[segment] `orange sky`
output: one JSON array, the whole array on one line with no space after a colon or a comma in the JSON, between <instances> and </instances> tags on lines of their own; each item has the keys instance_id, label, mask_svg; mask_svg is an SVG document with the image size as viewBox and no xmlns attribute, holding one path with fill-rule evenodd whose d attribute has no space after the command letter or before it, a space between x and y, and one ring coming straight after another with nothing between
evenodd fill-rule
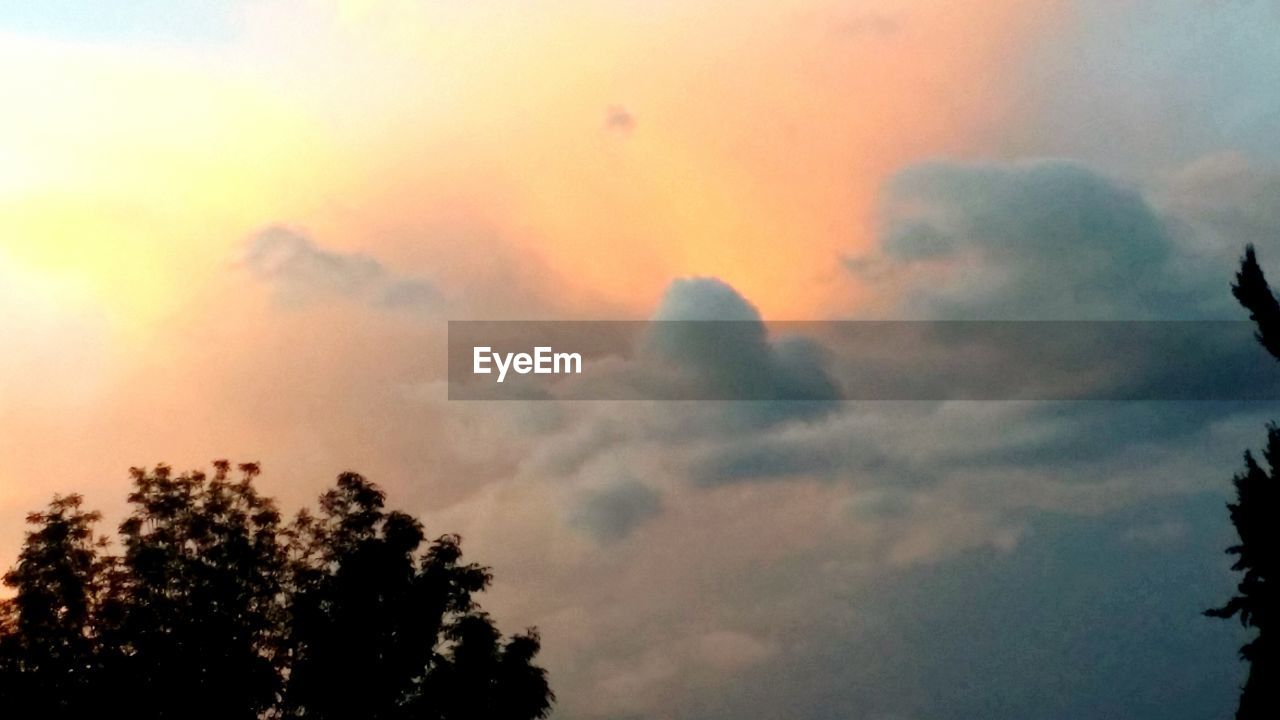
<instances>
[{"instance_id":1,"label":"orange sky","mask_svg":"<svg viewBox=\"0 0 1280 720\"><path fill-rule=\"evenodd\" d=\"M239 38L209 47L134 47L8 36L0 49L4 66L25 68L0 80L13 111L0 120L6 155L0 182L0 233L10 270L79 283L122 324L145 324L169 312L257 227L280 221L309 228L327 246L379 252L391 263L447 262L447 251L411 234L443 217L480 226L541 257L568 291L581 286L642 312L672 276L714 274L738 287L771 317L807 317L848 299L835 271L838 253L866 246L873 199L883 176L915 158L964 153L1001 121L1003 110L996 72L1044 18L1001 2L963 10L950 3L890 2L843 9L807 2L739 2L731 15L715 4L504 6L481 3L466 11L403 2L245 10ZM633 129L609 131L604 116L615 105L634 117ZM410 268L447 276L447 267Z\"/></svg>"},{"instance_id":2,"label":"orange sky","mask_svg":"<svg viewBox=\"0 0 1280 720\"><path fill-rule=\"evenodd\" d=\"M167 458L182 466L222 455L277 461L279 481L349 465L410 479L419 471L388 459L382 428L389 421L372 382L407 381L422 348L384 350L373 360L346 342L355 335L373 346L417 333L428 348L433 327L362 316L361 309L284 313L235 264L248 236L273 222L302 228L324 249L375 256L390 272L427 278L450 298L450 314L517 317L529 304L485 302L510 290L511 277L577 317L644 316L673 277L710 274L729 282L773 320L856 314L869 299L840 268L839 257L871 244L878 187L893 170L920 158L974 154L1002 123L1006 66L1052 18L1012 2L983 3L980 9L909 0L848 5L768 1L722 3L256 3L237 11L234 37L205 42L121 42L0 33L0 92L9 110L0 115L0 318L7 342L0 396L0 557L11 557L19 539L17 520L58 489L121 487L128 465ZM353 391L338 398L328 390L341 382ZM607 123L610 112L628 115L630 123Z\"/></svg>"}]
</instances>

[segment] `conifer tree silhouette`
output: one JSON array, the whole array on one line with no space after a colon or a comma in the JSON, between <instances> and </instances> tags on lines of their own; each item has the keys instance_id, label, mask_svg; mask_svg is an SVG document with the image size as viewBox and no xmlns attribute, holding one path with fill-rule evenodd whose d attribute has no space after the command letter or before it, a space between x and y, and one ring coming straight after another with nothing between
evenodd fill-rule
<instances>
[{"instance_id":1,"label":"conifer tree silhouette","mask_svg":"<svg viewBox=\"0 0 1280 720\"><path fill-rule=\"evenodd\" d=\"M1237 558L1231 569L1242 574L1236 593L1224 606L1204 611L1207 616L1222 618L1237 617L1243 626L1256 629L1257 635L1240 649L1241 658L1249 663L1249 675L1242 690L1236 716L1238 720L1256 720L1275 717L1280 707L1280 688L1276 684L1276 653L1275 640L1269 630L1276 611L1275 581L1275 549L1278 545L1276 526L1280 504L1277 490L1280 484L1280 426L1270 424L1264 456L1268 467L1264 469L1247 450L1244 455L1245 469L1234 477L1236 501L1227 505L1240 542L1226 550ZM1232 289L1234 295L1251 314L1259 341L1275 358L1280 359L1280 307L1257 261L1254 248L1249 245Z\"/></svg>"}]
</instances>

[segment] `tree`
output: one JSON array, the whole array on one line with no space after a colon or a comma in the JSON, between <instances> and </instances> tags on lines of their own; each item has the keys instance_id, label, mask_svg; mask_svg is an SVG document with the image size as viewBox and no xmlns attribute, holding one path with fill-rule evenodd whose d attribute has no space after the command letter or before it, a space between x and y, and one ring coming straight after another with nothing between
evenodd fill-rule
<instances>
[{"instance_id":1,"label":"tree","mask_svg":"<svg viewBox=\"0 0 1280 720\"><path fill-rule=\"evenodd\" d=\"M94 525L100 518L99 513L83 511L81 495L56 496L46 511L29 514L26 521L37 529L28 532L16 566L2 577L5 585L16 590L16 595L0 611L0 707L40 707L42 717L70 719L88 716L95 700L91 691L101 676L101 658L96 645L99 630L94 617L100 605L109 562L98 554L103 541L94 537Z\"/></svg>"},{"instance_id":2,"label":"tree","mask_svg":"<svg viewBox=\"0 0 1280 720\"><path fill-rule=\"evenodd\" d=\"M291 639L294 656L288 685L289 715L324 720L394 720L416 718L490 718L498 720L545 717L553 698L541 669L531 665L539 643L533 631L500 645L501 635L472 599L493 580L486 567L462 563L459 537L443 535L418 554L426 538L421 524L404 513L384 511L384 493L360 475L346 472L321 499L321 516L301 515L292 529L295 552ZM352 687L375 688L368 698L351 692Z\"/></svg>"},{"instance_id":3,"label":"tree","mask_svg":"<svg viewBox=\"0 0 1280 720\"><path fill-rule=\"evenodd\" d=\"M124 693L120 703L150 719L206 717L219 720L254 720L276 703L280 688L280 626L283 610L284 557L279 538L280 516L271 501L259 495L251 482L258 472L256 464L240 465L241 478L232 480L228 461L216 461L212 478L200 472L176 475L164 464L151 471L133 468L132 514L119 526L124 551L117 603L118 622L106 638L115 652L113 680Z\"/></svg>"},{"instance_id":4,"label":"tree","mask_svg":"<svg viewBox=\"0 0 1280 720\"><path fill-rule=\"evenodd\" d=\"M1230 517L1239 537L1239 543L1228 548L1227 553L1237 556L1232 569L1242 574L1236 593L1224 606L1206 611L1207 616L1222 618L1238 617L1243 626L1257 630L1257 635L1240 649L1241 658L1249 663L1249 675L1242 690L1236 717L1240 720L1253 720L1273 717L1280 706L1280 689L1275 685L1276 651L1275 642L1268 630L1275 611L1274 570L1276 539L1275 523L1280 505L1277 489L1280 485L1280 426L1270 424L1264 455L1268 468L1262 468L1248 450L1244 455L1245 469L1233 478L1237 501L1228 504ZM1233 288L1233 294L1249 312L1257 327L1257 339L1274 356L1280 360L1280 306L1257 262L1254 247L1248 246Z\"/></svg>"},{"instance_id":5,"label":"tree","mask_svg":"<svg viewBox=\"0 0 1280 720\"><path fill-rule=\"evenodd\" d=\"M1263 272L1257 262L1255 248L1249 244L1241 261L1241 269L1237 272L1236 281L1232 286L1233 295L1250 313L1250 319L1257 325L1256 338L1275 358L1280 359L1280 304L1271 290Z\"/></svg>"},{"instance_id":6,"label":"tree","mask_svg":"<svg viewBox=\"0 0 1280 720\"><path fill-rule=\"evenodd\" d=\"M319 515L304 511L286 525L272 502L253 487L258 465L244 464L233 479L229 462L217 461L212 476L197 472L176 475L166 466L132 470L131 512L119 529L120 556L107 554L107 540L92 537L98 514L82 511L80 496L57 497L46 512L35 513L18 564L3 580L18 592L0 605L0 707L58 720L99 715L155 720L182 718L229 720L288 717L328 720L530 720L547 716L553 698L543 669L533 664L541 645L534 630L505 639L474 599L493 580L488 568L462 562L460 538L448 534L428 543L422 525L408 514L386 510L383 491L359 475L345 472L321 498Z\"/></svg>"}]
</instances>

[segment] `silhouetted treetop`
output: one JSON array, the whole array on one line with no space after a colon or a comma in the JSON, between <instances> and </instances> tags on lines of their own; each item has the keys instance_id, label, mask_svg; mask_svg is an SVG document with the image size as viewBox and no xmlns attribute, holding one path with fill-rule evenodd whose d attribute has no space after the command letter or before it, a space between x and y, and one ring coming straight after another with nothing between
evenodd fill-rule
<instances>
[{"instance_id":1,"label":"silhouetted treetop","mask_svg":"<svg viewBox=\"0 0 1280 720\"><path fill-rule=\"evenodd\" d=\"M473 597L493 581L488 568L462 562L461 539L445 534L429 542L422 524L410 515L386 509L383 490L356 473L345 473L320 498L318 514L304 510L286 524L271 499L259 494L253 483L261 468L219 460L210 475L200 472L176 474L167 466L131 470L130 512L118 529L119 555L109 554L107 540L93 537L98 514L83 510L80 496L56 497L47 510L27 516L31 526L17 564L3 579L17 594L0 605L0 707L29 711L21 715L60 718L119 715L144 719L228 720L285 717L345 720L473 719L528 720L547 716L553 699L544 670L533 663L541 646L536 630L504 638Z\"/></svg>"},{"instance_id":2,"label":"silhouetted treetop","mask_svg":"<svg viewBox=\"0 0 1280 720\"><path fill-rule=\"evenodd\" d=\"M1275 717L1280 707L1280 690L1275 682L1276 648L1270 630L1276 608L1275 575L1276 522L1280 506L1277 490L1280 486L1280 427L1272 423L1268 428L1264 458L1268 467L1264 469L1247 450L1244 455L1244 470L1233 477L1236 500L1226 506L1240 541L1226 550L1237 558L1231 569L1241 573L1236 594L1224 606L1204 611L1207 616L1222 618L1237 617L1243 626L1257 630L1257 635L1241 648L1240 655L1249 665L1249 674L1241 694L1236 716L1240 720L1255 720ZM1251 313L1259 342L1276 358L1280 360L1280 307L1257 261L1254 247L1248 246L1232 290L1235 296Z\"/></svg>"},{"instance_id":3,"label":"silhouetted treetop","mask_svg":"<svg viewBox=\"0 0 1280 720\"><path fill-rule=\"evenodd\" d=\"M1232 286L1232 292L1241 305L1250 311L1250 319L1256 323L1256 336L1261 344L1276 358L1280 360L1280 304L1271 290L1257 261L1255 249L1252 245L1247 245L1239 270L1236 275L1236 281Z\"/></svg>"},{"instance_id":4,"label":"silhouetted treetop","mask_svg":"<svg viewBox=\"0 0 1280 720\"><path fill-rule=\"evenodd\" d=\"M101 663L97 617L103 601L111 560L99 554L106 540L95 539L94 527L100 518L99 513L83 511L81 495L56 496L45 511L30 513L25 520L35 529L28 532L16 566L2 577L5 585L17 591L0 611L0 705L10 707L41 707L44 716L54 718L75 718L92 706L94 690L92 682Z\"/></svg>"}]
</instances>

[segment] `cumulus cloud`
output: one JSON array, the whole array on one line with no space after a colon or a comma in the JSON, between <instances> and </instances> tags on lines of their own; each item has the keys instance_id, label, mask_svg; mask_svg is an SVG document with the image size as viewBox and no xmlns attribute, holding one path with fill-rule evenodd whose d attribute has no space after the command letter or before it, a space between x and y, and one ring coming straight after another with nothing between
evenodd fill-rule
<instances>
[{"instance_id":1,"label":"cumulus cloud","mask_svg":"<svg viewBox=\"0 0 1280 720\"><path fill-rule=\"evenodd\" d=\"M776 412L786 403L550 403L528 443L515 477L527 487L553 488L572 529L595 541L589 563L604 581L584 605L604 614L569 664L584 689L569 712L660 717L678 707L690 718L775 717L1028 717L1057 682L1080 682L1076 697L1096 699L1160 686L1155 672L1127 684L1114 672L1080 668L1079 659L1117 650L1080 626L1098 597L1121 598L1108 607L1118 616L1150 620L1126 625L1133 654L1173 632L1192 639L1172 650L1165 671L1207 677L1231 689L1231 678L1194 661L1205 647L1229 660L1231 641L1186 628L1209 599L1194 590L1216 577L1210 564L1186 566L1187 577L1135 578L1136 568L1170 566L1183 543L1211 544L1220 518L1222 477L1267 418L1268 408L1242 403L857 403L819 392L821 413ZM1235 256L1192 253L1197 244L1152 196L1084 167L1059 162L1003 165L929 165L901 175L891 187L882 248L867 260L916 317L1162 318L1232 317L1227 283ZM661 326L645 340L643 359L690 368L705 383L751 382L777 388L802 381L829 388L844 373L838 347L776 337L748 300L721 280L694 278L672 282L652 316ZM1021 671L1026 633L1008 625L1018 619L1052 625L1064 641L1036 649L1036 667L1071 668L1057 675ZM1156 609L1123 589L1145 580L1178 593L1187 618ZM913 685L936 674L975 692L913 695ZM682 331L681 320L719 321L738 330L719 338ZM586 610L551 611L547 634L577 626ZM759 629L751 643L719 634L727 622ZM1019 689L997 703L989 691L997 677ZM1033 571L1053 576L1033 588L1009 589ZM708 703L690 678L703 677L720 700ZM726 669L718 658L742 652L753 662ZM681 652L676 633L712 639ZM785 675L786 694L753 692ZM1207 705L1206 680L1185 695ZM1088 713L1084 705L1059 708L1064 716ZM763 423L752 406L775 408ZM1089 590L1064 597L1062 586Z\"/></svg>"},{"instance_id":2,"label":"cumulus cloud","mask_svg":"<svg viewBox=\"0 0 1280 720\"><path fill-rule=\"evenodd\" d=\"M1190 273L1169 224L1137 189L1121 184L1083 166L1063 161L1035 161L1006 164L925 163L904 169L887 185L880 252L846 258L846 267L866 279L892 281L906 315L930 319L1190 319L1229 316L1230 296L1223 293L1223 269L1203 266Z\"/></svg>"},{"instance_id":3,"label":"cumulus cloud","mask_svg":"<svg viewBox=\"0 0 1280 720\"><path fill-rule=\"evenodd\" d=\"M450 336L451 388L456 397L471 399L501 399L737 401L717 406L716 416L743 425L765 425L821 416L832 411L841 398L841 388L828 370L829 357L820 343L799 334L773 334L756 309L728 284L713 278L676 279L669 286L650 321L583 323L576 322L466 323L456 326ZM542 377L531 374L505 378L501 385L469 372L472 347L527 348L546 344L573 348L585 357L582 374Z\"/></svg>"},{"instance_id":4,"label":"cumulus cloud","mask_svg":"<svg viewBox=\"0 0 1280 720\"><path fill-rule=\"evenodd\" d=\"M756 308L726 283L712 278L679 279L670 284L653 316L654 323L645 339L642 354L647 359L664 362L693 375L698 383L728 397L744 397L762 400L833 401L839 399L839 387L827 373L821 347L803 338L786 338L771 340ZM823 410L820 406L806 408L804 404L786 403L790 411L805 414Z\"/></svg>"},{"instance_id":5,"label":"cumulus cloud","mask_svg":"<svg viewBox=\"0 0 1280 720\"><path fill-rule=\"evenodd\" d=\"M438 454L472 456L439 526L466 533L473 552L507 578L495 609L515 608L543 628L568 717L661 717L679 707L690 718L770 717L935 716L951 703L974 716L1016 716L1042 698L1045 687L1002 660L1017 653L1024 633L1004 632L1006 618L1036 616L1043 592L1006 592L1003 604L973 593L985 583L1006 589L1030 568L1056 562L1055 575L1122 598L1140 553L1175 552L1172 527L1201 544L1209 518L1186 524L1178 497L1221 510L1198 493L1215 486L1267 413L1256 407L1158 404L916 403L840 403L838 349L811 339L779 337L741 293L716 278L674 280L651 315L656 329L644 338L634 363L684 368L696 383L755 384L778 394L807 387L816 402L604 402L476 403L421 412L448 446ZM1040 317L1156 317L1159 304L1182 299L1201 316L1212 312L1214 292L1229 300L1224 281L1199 267L1160 203L1086 168L1051 163L946 167L938 176L893 185L882 250L869 258L876 272L902 289L904 306L925 317L978 317L1017 301ZM287 240L285 260L259 261L264 279L306 279L304 299L345 296L383 307L393 283L383 264ZM956 685L989 689L992 681L944 665L969 656L984 674L1024 688L1005 707L993 708L976 696L947 694L900 704L920 677L948 671ZM1068 666L1074 655L1108 649L1059 624L1066 645L1043 651L1043 662ZM1103 575L1086 575L1074 566L1100 541L1123 548ZM686 320L715 321L735 329L720 336L687 332ZM1134 630L1134 648L1167 631L1174 619ZM789 690L773 698L752 693L781 672ZM1085 535L1063 531L1084 516L1106 519ZM1081 290L1092 262L1111 280ZM962 630L947 631L956 606L969 609ZM1095 672L1090 698L1117 689ZM1070 597L1073 617L1087 617L1088 598ZM1135 601L1116 612L1134 618L1150 609ZM963 270L940 281L928 274L954 264ZM1074 263L1066 244L1093 258ZM848 672L808 673L816 665ZM1136 283L1118 281L1143 267ZM1062 221L1056 235L1035 234ZM971 637L993 638L974 648ZM1054 204L1059 193L1077 200Z\"/></svg>"},{"instance_id":6,"label":"cumulus cloud","mask_svg":"<svg viewBox=\"0 0 1280 720\"><path fill-rule=\"evenodd\" d=\"M277 225L262 229L250 239L240 259L240 264L258 278L272 285L279 298L288 304L303 304L331 297L346 297L382 307L433 310L443 306L443 298L433 283L422 278L398 276L388 270L374 257L359 253L342 253L324 249L299 230Z\"/></svg>"}]
</instances>

